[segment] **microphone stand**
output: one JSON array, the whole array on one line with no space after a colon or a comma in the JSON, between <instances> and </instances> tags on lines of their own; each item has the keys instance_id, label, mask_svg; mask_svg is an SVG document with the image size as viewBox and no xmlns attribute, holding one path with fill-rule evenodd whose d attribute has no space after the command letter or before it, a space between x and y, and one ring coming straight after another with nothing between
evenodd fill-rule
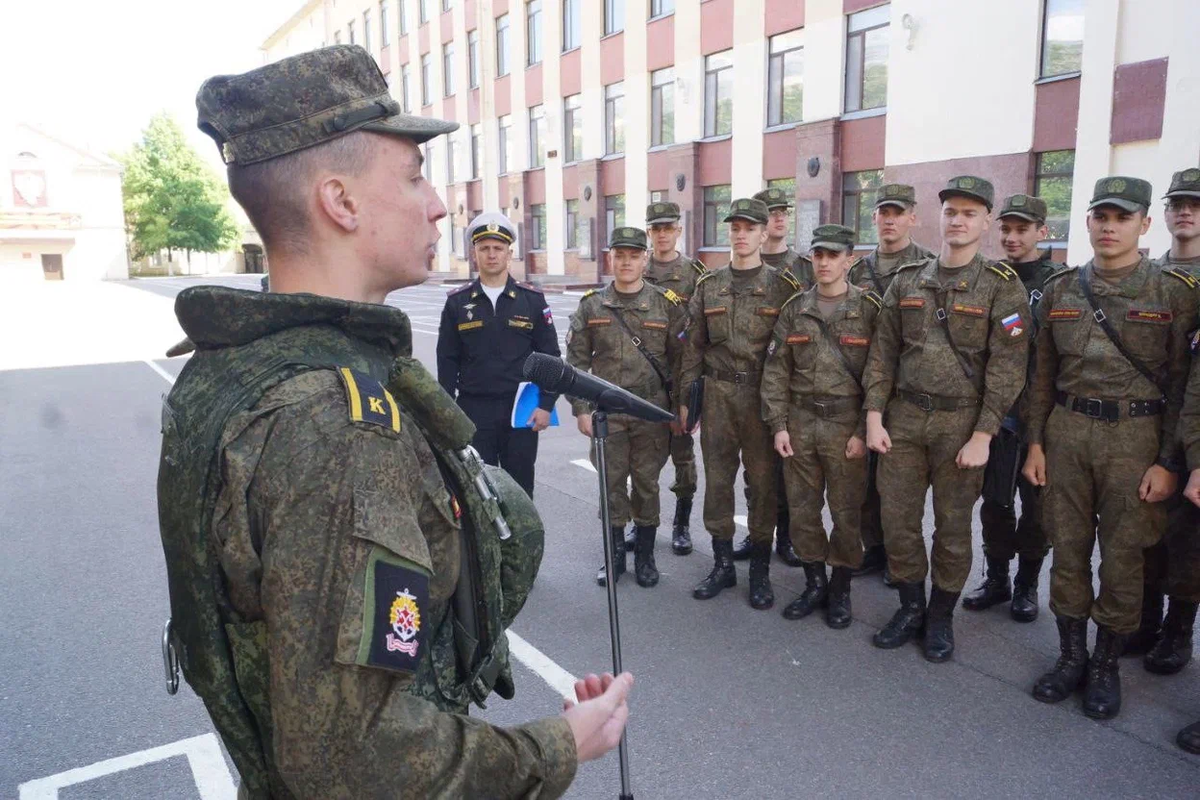
<instances>
[{"instance_id":1,"label":"microphone stand","mask_svg":"<svg viewBox=\"0 0 1200 800\"><path fill-rule=\"evenodd\" d=\"M613 667L613 674L618 675L623 671L622 664L616 583L615 560L610 522L611 518L607 486L606 441L608 434L608 418L606 412L598 408L592 415L592 430L600 492L600 510L605 567ZM618 749L621 787L619 800L633 800L629 771L627 729L622 734Z\"/></svg>"}]
</instances>

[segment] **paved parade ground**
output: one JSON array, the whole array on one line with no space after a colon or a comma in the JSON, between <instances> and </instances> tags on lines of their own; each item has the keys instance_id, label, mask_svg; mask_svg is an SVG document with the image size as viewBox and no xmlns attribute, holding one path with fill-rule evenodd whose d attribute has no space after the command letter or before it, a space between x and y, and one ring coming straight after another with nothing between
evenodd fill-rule
<instances>
[{"instance_id":1,"label":"paved parade ground","mask_svg":"<svg viewBox=\"0 0 1200 800\"><path fill-rule=\"evenodd\" d=\"M955 659L941 666L925 662L916 646L882 652L869 641L896 608L896 595L875 575L853 583L854 625L840 632L826 627L818 614L799 622L784 621L778 613L803 587L803 572L772 562L776 609L754 612L746 603L745 566L739 564L739 586L706 603L691 599L691 587L709 571L712 549L702 529L699 495L693 517L696 552L679 558L668 551L673 501L669 463L662 478L658 588L642 590L629 576L619 584L625 665L637 677L628 732L634 792L638 798L972 797L977 798L1200 797L1200 759L1174 747L1177 729L1200 718L1200 665L1169 678L1147 674L1137 658L1121 660L1125 708L1109 723L1086 719L1076 699L1051 707L1032 700L1028 688L1057 657L1057 638L1047 606L1049 559L1041 581L1042 616L1032 625L1013 623L1002 606L985 613L955 612ZM0 798L81 800L85 798L233 800L235 782L202 705L186 686L173 698L165 693L159 640L169 604L155 505L160 399L187 360L161 356L181 336L172 316L172 298L186 286L207 282L256 289L259 276L152 279L89 285L35 284L0 286L0 533ZM558 712L572 676L604 670L610 659L605 592L593 580L602 558L596 478L566 402L559 402L563 426L541 435L535 495L546 526L546 554L537 583L513 629L517 696L510 703L497 698L480 716L504 725ZM416 354L432 369L438 321L447 287L425 284L388 297L412 318ZM618 785L616 753L582 767L568 798L616 798ZM561 338L578 297L548 295ZM968 590L978 583L982 565L976 520L975 565Z\"/></svg>"}]
</instances>

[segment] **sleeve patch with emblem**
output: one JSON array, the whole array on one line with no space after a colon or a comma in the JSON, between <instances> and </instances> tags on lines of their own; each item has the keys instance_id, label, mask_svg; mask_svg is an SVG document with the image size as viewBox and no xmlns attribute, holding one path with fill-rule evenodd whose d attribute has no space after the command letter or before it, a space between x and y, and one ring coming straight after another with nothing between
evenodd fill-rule
<instances>
[{"instance_id":1,"label":"sleeve patch with emblem","mask_svg":"<svg viewBox=\"0 0 1200 800\"><path fill-rule=\"evenodd\" d=\"M552 309L547 305L543 310L543 315L544 319L547 324L553 324Z\"/></svg>"},{"instance_id":2,"label":"sleeve patch with emblem","mask_svg":"<svg viewBox=\"0 0 1200 800\"><path fill-rule=\"evenodd\" d=\"M424 656L429 624L422 616L427 609L429 600L429 576L418 568L380 547L374 547L367 563L363 616L363 634L356 660L356 664L414 674Z\"/></svg>"},{"instance_id":3,"label":"sleeve patch with emblem","mask_svg":"<svg viewBox=\"0 0 1200 800\"><path fill-rule=\"evenodd\" d=\"M1019 314L1015 312L1001 320L1001 324L1010 337L1018 337L1022 335L1024 331L1024 326L1021 318Z\"/></svg>"},{"instance_id":4,"label":"sleeve patch with emblem","mask_svg":"<svg viewBox=\"0 0 1200 800\"><path fill-rule=\"evenodd\" d=\"M339 370L347 395L350 417L353 422L368 423L391 429L395 432L400 432L400 418L397 404L392 396L379 381L364 373L344 367Z\"/></svg>"}]
</instances>

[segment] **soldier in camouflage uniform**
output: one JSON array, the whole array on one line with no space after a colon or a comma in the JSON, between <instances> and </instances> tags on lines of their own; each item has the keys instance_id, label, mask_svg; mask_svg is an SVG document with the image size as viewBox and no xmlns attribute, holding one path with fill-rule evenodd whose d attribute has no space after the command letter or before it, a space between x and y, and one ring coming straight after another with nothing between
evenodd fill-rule
<instances>
[{"instance_id":1,"label":"soldier in camouflage uniform","mask_svg":"<svg viewBox=\"0 0 1200 800\"><path fill-rule=\"evenodd\" d=\"M673 390L686 318L686 307L674 292L646 282L642 278L648 258L646 235L641 229L621 227L614 230L607 255L614 279L605 290L587 292L572 316L567 341L567 361L578 370L587 371L665 409L674 408ZM647 588L657 584L659 577L653 553L659 518L659 477L668 456L670 431L667 425L618 414L610 416L607 446L607 480L617 581L625 569L625 528L632 515L635 532L635 576L638 584ZM571 404L581 433L592 437L591 404L578 399ZM602 586L606 584L606 572L602 566L597 581ZM632 482L632 492L626 491L627 481Z\"/></svg>"},{"instance_id":2,"label":"soldier in camouflage uniform","mask_svg":"<svg viewBox=\"0 0 1200 800\"><path fill-rule=\"evenodd\" d=\"M227 166L231 191L263 237L277 294L198 286L179 294L176 314L198 349L164 403L159 512L174 614L172 635L186 678L200 694L242 777L239 797L559 797L571 784L577 764L615 747L627 710L628 675L576 686L581 705L556 717L505 729L464 715L472 698L480 703L492 686L511 697L502 627L494 654L499 672L469 674L455 649L454 625L470 623L454 600L478 571L489 620L498 609L501 569L484 557L506 548L495 532L476 528L479 506L438 468L479 462L449 449L469 443L472 425L412 356L409 319L384 303L387 292L424 281L445 208L422 176L419 143L455 129L456 123L402 115L373 59L362 47L334 46L287 58L242 75L217 76L204 83L197 97L200 128L217 142ZM506 626L520 604L504 608Z\"/></svg>"},{"instance_id":3,"label":"soldier in camouflage uniform","mask_svg":"<svg viewBox=\"0 0 1200 800\"><path fill-rule=\"evenodd\" d=\"M776 482L777 458L772 446L772 436L761 417L759 386L768 343L782 304L799 286L792 277L762 263L759 250L764 239L768 215L764 202L744 197L733 202L725 221L730 223L731 263L700 278L689 306L690 324L681 367L680 393L684 397L692 383L704 376L701 441L706 477L703 521L713 538L714 568L692 593L698 599L708 599L737 584L732 558L734 525L734 486L739 462L743 464L750 491L748 523L753 549L750 566L750 604L757 609L770 608L775 602L769 579L770 550L777 514ZM687 424L687 409L681 405L681 422Z\"/></svg>"},{"instance_id":4,"label":"soldier in camouflage uniform","mask_svg":"<svg viewBox=\"0 0 1200 800\"><path fill-rule=\"evenodd\" d=\"M1164 501L1174 493L1185 462L1176 432L1189 368L1188 334L1197 323L1195 280L1183 270L1164 270L1138 253L1139 238L1149 227L1150 184L1142 179L1115 176L1098 180L1088 212L1087 229L1095 256L1086 266L1059 271L1047 283L1038 310L1039 321L1034 371L1029 390L1028 454L1023 474L1032 483L1043 488L1043 521L1053 540L1050 607L1057 617L1061 654L1054 668L1037 681L1032 694L1043 702L1060 702L1086 682L1083 713L1099 720L1116 716L1122 704L1118 660L1128 636L1139 627L1144 549L1161 538L1167 521ZM1093 593L1092 555L1099 539L1099 595ZM1096 645L1089 658L1087 646L1088 618L1097 624Z\"/></svg>"},{"instance_id":5,"label":"soldier in camouflage uniform","mask_svg":"<svg viewBox=\"0 0 1200 800\"><path fill-rule=\"evenodd\" d=\"M924 655L929 661L947 661L954 649L952 613L970 571L972 546L971 515L981 488L990 442L1025 385L1030 321L1027 296L1016 273L979 255L982 237L990 225L994 189L988 180L972 176L957 176L940 193L942 242L941 255L900 268L884 299L865 374L868 445L880 454L879 481L889 568L900 589L901 608L874 638L874 645L887 649L901 646L925 626ZM922 524L926 495L932 485L935 518L931 560L927 559ZM924 581L932 560L932 589L927 610Z\"/></svg>"},{"instance_id":6,"label":"soldier in camouflage uniform","mask_svg":"<svg viewBox=\"0 0 1200 800\"><path fill-rule=\"evenodd\" d=\"M1023 465L1026 450L1023 440L1023 403L1019 403L1004 419L999 433L992 443L988 472L996 486L986 480L980 513L987 570L985 580L977 590L963 598L963 609L977 611L1010 601L1010 616L1018 622L1033 622L1039 613L1037 587L1042 564L1050 545L1041 522L1039 489L1017 474L1015 488L1007 481ZM1035 311L1047 280L1058 268L1047 251L1039 253L1036 245L1050 234L1046 225L1047 206L1041 198L1018 194L1006 199L998 217L1002 246L1007 258L1004 263L1016 271L1029 294L1031 311ZM1008 565L1014 556L1019 556L1018 572L1010 586ZM1021 498L1021 515L1018 523L1013 498L1018 490Z\"/></svg>"},{"instance_id":7,"label":"soldier in camouflage uniform","mask_svg":"<svg viewBox=\"0 0 1200 800\"><path fill-rule=\"evenodd\" d=\"M647 226L652 250L644 280L671 291L686 304L694 292L696 281L708 271L701 260L680 253L677 248L682 229L680 222L680 209L676 203L663 201L650 204L646 211ZM692 553L692 542L690 532L690 519L697 483L693 437L675 424L671 425L670 451L675 477L670 489L676 496L672 535L672 551L679 556Z\"/></svg>"},{"instance_id":8,"label":"soldier in camouflage uniform","mask_svg":"<svg viewBox=\"0 0 1200 800\"><path fill-rule=\"evenodd\" d=\"M1175 674L1191 660L1193 631L1200 595L1200 537L1195 533L1200 527L1200 511L1178 494L1167 501L1168 523L1163 540L1146 552L1141 624L1126 646L1125 654L1145 654L1143 665L1149 671L1159 674ZM1200 280L1200 169L1192 168L1175 173L1166 197L1165 220L1172 237L1171 248L1157 261L1162 268L1183 270ZM1169 595L1170 601L1165 620L1163 619L1164 595Z\"/></svg>"},{"instance_id":9,"label":"soldier in camouflage uniform","mask_svg":"<svg viewBox=\"0 0 1200 800\"><path fill-rule=\"evenodd\" d=\"M899 267L931 257L932 253L912 240L911 231L917 225L915 191L912 186L903 184L885 184L877 191L872 217L878 243L874 251L855 262L850 268L849 281L864 291L873 291L880 297L884 296ZM869 477L866 499L862 513L862 535L865 551L861 567L854 571L855 576L867 575L883 570L885 583L893 585L890 574L885 571L887 562L880 516L880 501L877 484L878 453L870 452L868 458Z\"/></svg>"},{"instance_id":10,"label":"soldier in camouflage uniform","mask_svg":"<svg viewBox=\"0 0 1200 800\"><path fill-rule=\"evenodd\" d=\"M843 629L851 623L850 572L862 562L860 518L866 487L867 470L861 378L881 300L875 293L851 285L846 281L856 236L854 230L840 225L823 225L814 230L812 248L816 287L790 297L781 311L768 352L761 388L763 417L774 434L775 449L783 459L787 498L791 508L791 539L803 562L807 583L805 591L783 610L784 618L801 619L824 605L828 626ZM827 493L833 532L826 539L821 511ZM826 575L826 562L832 567L832 577Z\"/></svg>"}]
</instances>

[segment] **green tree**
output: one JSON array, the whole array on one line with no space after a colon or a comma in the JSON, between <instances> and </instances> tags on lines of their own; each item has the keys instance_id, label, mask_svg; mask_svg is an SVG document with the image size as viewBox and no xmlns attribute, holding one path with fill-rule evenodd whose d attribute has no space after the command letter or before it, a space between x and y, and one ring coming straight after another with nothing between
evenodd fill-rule
<instances>
[{"instance_id":1,"label":"green tree","mask_svg":"<svg viewBox=\"0 0 1200 800\"><path fill-rule=\"evenodd\" d=\"M228 195L226 187L188 143L179 125L165 112L152 117L140 142L120 158L125 170L123 183L124 209L127 227L130 232L134 257L140 258L166 249L170 255L177 250L185 250L189 263L192 252L217 252L227 249L236 243L240 235L238 227L225 205Z\"/></svg>"}]
</instances>

